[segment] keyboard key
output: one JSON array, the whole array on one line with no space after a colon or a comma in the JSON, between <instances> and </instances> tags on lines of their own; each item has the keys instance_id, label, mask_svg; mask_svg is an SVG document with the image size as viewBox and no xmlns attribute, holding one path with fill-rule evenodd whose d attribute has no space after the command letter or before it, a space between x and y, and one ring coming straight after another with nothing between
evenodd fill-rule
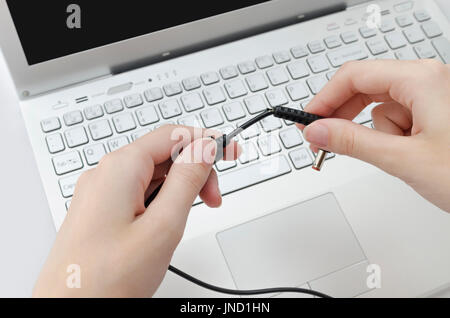
<instances>
[{"instance_id":1,"label":"keyboard key","mask_svg":"<svg viewBox=\"0 0 450 318\"><path fill-rule=\"evenodd\" d=\"M380 55L377 55L376 58L378 60L395 59L395 57L393 53L392 52L388 52Z\"/></svg>"},{"instance_id":2,"label":"keyboard key","mask_svg":"<svg viewBox=\"0 0 450 318\"><path fill-rule=\"evenodd\" d=\"M244 118L246 114L240 102L235 102L233 103L227 104L223 106L223 110L228 121L233 121Z\"/></svg>"},{"instance_id":3,"label":"keyboard key","mask_svg":"<svg viewBox=\"0 0 450 318\"><path fill-rule=\"evenodd\" d=\"M273 56L274 59L277 64L282 64L290 61L291 59L289 52L285 51L279 51L281 52L274 53Z\"/></svg>"},{"instance_id":4,"label":"keyboard key","mask_svg":"<svg viewBox=\"0 0 450 318\"><path fill-rule=\"evenodd\" d=\"M424 43L417 45L413 48L420 59L430 59L436 57L436 54L432 46L428 43Z\"/></svg>"},{"instance_id":5,"label":"keyboard key","mask_svg":"<svg viewBox=\"0 0 450 318\"><path fill-rule=\"evenodd\" d=\"M297 127L293 127L280 132L280 138L283 144L286 149L290 149L299 146L303 144L303 139L299 130Z\"/></svg>"},{"instance_id":6,"label":"keyboard key","mask_svg":"<svg viewBox=\"0 0 450 318\"><path fill-rule=\"evenodd\" d=\"M261 69L266 69L264 68L272 67L274 64L273 59L269 56L268 55L266 56L258 57L256 60L256 62L257 66Z\"/></svg>"},{"instance_id":7,"label":"keyboard key","mask_svg":"<svg viewBox=\"0 0 450 318\"><path fill-rule=\"evenodd\" d=\"M364 124L368 122L372 121L372 114L371 116L372 111L378 104L373 103L367 107L362 111L358 115L353 121L354 122L358 124Z\"/></svg>"},{"instance_id":8,"label":"keyboard key","mask_svg":"<svg viewBox=\"0 0 450 318\"><path fill-rule=\"evenodd\" d=\"M309 43L308 46L309 49L313 54L325 51L325 47L322 41L317 40Z\"/></svg>"},{"instance_id":9,"label":"keyboard key","mask_svg":"<svg viewBox=\"0 0 450 318\"><path fill-rule=\"evenodd\" d=\"M127 96L124 98L124 102L127 108L132 108L140 106L144 103L141 95L139 94L134 94Z\"/></svg>"},{"instance_id":10,"label":"keyboard key","mask_svg":"<svg viewBox=\"0 0 450 318\"><path fill-rule=\"evenodd\" d=\"M280 89L275 89L277 90L273 90L269 91L265 94L270 106L274 107L286 105L289 102L284 92Z\"/></svg>"},{"instance_id":11,"label":"keyboard key","mask_svg":"<svg viewBox=\"0 0 450 318\"><path fill-rule=\"evenodd\" d=\"M308 105L311 101L312 100L308 100L306 101L301 103L301 109L304 110L305 110Z\"/></svg>"},{"instance_id":12,"label":"keyboard key","mask_svg":"<svg viewBox=\"0 0 450 318\"><path fill-rule=\"evenodd\" d=\"M327 47L330 49L336 48L342 45L341 41L338 36L334 35L332 35L325 38L324 41Z\"/></svg>"},{"instance_id":13,"label":"keyboard key","mask_svg":"<svg viewBox=\"0 0 450 318\"><path fill-rule=\"evenodd\" d=\"M52 118L51 118L41 121L41 127L44 133L47 133L55 131L61 129L61 123L59 119L60 118L54 117Z\"/></svg>"},{"instance_id":14,"label":"keyboard key","mask_svg":"<svg viewBox=\"0 0 450 318\"><path fill-rule=\"evenodd\" d=\"M393 33L387 34L385 37L386 41L392 50L393 49L397 49L403 47L407 45L407 42L401 32L393 32Z\"/></svg>"},{"instance_id":15,"label":"keyboard key","mask_svg":"<svg viewBox=\"0 0 450 318\"><path fill-rule=\"evenodd\" d=\"M244 100L244 102L249 113L253 115L261 112L266 110L267 106L262 96L258 95L254 95L254 96L248 98Z\"/></svg>"},{"instance_id":16,"label":"keyboard key","mask_svg":"<svg viewBox=\"0 0 450 318\"><path fill-rule=\"evenodd\" d=\"M104 145L102 144L95 144L89 146L84 149L84 153L87 164L91 166L97 165L100 161L106 154L106 150Z\"/></svg>"},{"instance_id":17,"label":"keyboard key","mask_svg":"<svg viewBox=\"0 0 450 318\"><path fill-rule=\"evenodd\" d=\"M185 117L178 120L178 123L181 125L191 127L202 128L202 126L200 122L197 117L198 116L192 115L191 116Z\"/></svg>"},{"instance_id":18,"label":"keyboard key","mask_svg":"<svg viewBox=\"0 0 450 318\"><path fill-rule=\"evenodd\" d=\"M284 156L277 156L268 160L257 163L241 169L238 169L220 176L219 182L222 195L225 195L275 178L289 173L292 171L288 162Z\"/></svg>"},{"instance_id":19,"label":"keyboard key","mask_svg":"<svg viewBox=\"0 0 450 318\"><path fill-rule=\"evenodd\" d=\"M318 94L327 83L328 81L326 77L327 76L321 75L319 76L312 77L307 80L307 83L311 91L314 95Z\"/></svg>"},{"instance_id":20,"label":"keyboard key","mask_svg":"<svg viewBox=\"0 0 450 318\"><path fill-rule=\"evenodd\" d=\"M172 99L160 103L159 106L161 113L164 118L165 119L169 119L178 116L182 114L182 111L178 101L176 99Z\"/></svg>"},{"instance_id":21,"label":"keyboard key","mask_svg":"<svg viewBox=\"0 0 450 318\"><path fill-rule=\"evenodd\" d=\"M47 144L49 152L52 154L55 154L64 150L65 150L65 147L62 136L58 133L59 134L55 134L47 136L46 139Z\"/></svg>"},{"instance_id":22,"label":"keyboard key","mask_svg":"<svg viewBox=\"0 0 450 318\"><path fill-rule=\"evenodd\" d=\"M111 136L113 135L113 133L109 123L108 120L101 120L103 121L98 121L93 123L89 125L89 129L93 140L97 141Z\"/></svg>"},{"instance_id":23,"label":"keyboard key","mask_svg":"<svg viewBox=\"0 0 450 318\"><path fill-rule=\"evenodd\" d=\"M366 51L360 44L356 44L352 45L349 45L333 51L327 54L327 56L333 67L340 67L345 63L349 61L356 60L360 60L368 58Z\"/></svg>"},{"instance_id":24,"label":"keyboard key","mask_svg":"<svg viewBox=\"0 0 450 318\"><path fill-rule=\"evenodd\" d=\"M309 93L307 89L303 83L299 82L297 82L297 83L289 85L286 88L289 95L292 101L296 101L309 97Z\"/></svg>"},{"instance_id":25,"label":"keyboard key","mask_svg":"<svg viewBox=\"0 0 450 318\"><path fill-rule=\"evenodd\" d=\"M67 113L63 116L66 126L72 126L83 122L83 117L81 111L72 111L74 112Z\"/></svg>"},{"instance_id":26,"label":"keyboard key","mask_svg":"<svg viewBox=\"0 0 450 318\"><path fill-rule=\"evenodd\" d=\"M414 5L413 1L408 0L399 3L395 5L394 6L395 10L400 13L403 12L408 11L412 9Z\"/></svg>"},{"instance_id":27,"label":"keyboard key","mask_svg":"<svg viewBox=\"0 0 450 318\"><path fill-rule=\"evenodd\" d=\"M292 151L289 155L294 166L297 170L299 170L307 167L312 165L313 163L313 159L309 152L306 148L302 148L297 150Z\"/></svg>"},{"instance_id":28,"label":"keyboard key","mask_svg":"<svg viewBox=\"0 0 450 318\"><path fill-rule=\"evenodd\" d=\"M362 37L366 39L377 35L377 32L375 28L370 28L366 26L364 26L360 28L359 31Z\"/></svg>"},{"instance_id":29,"label":"keyboard key","mask_svg":"<svg viewBox=\"0 0 450 318\"><path fill-rule=\"evenodd\" d=\"M84 128L85 127L78 127L73 129L72 129L65 132L65 137L69 148L72 148L77 147L81 145L87 144L89 142L88 137Z\"/></svg>"},{"instance_id":30,"label":"keyboard key","mask_svg":"<svg viewBox=\"0 0 450 318\"><path fill-rule=\"evenodd\" d=\"M349 44L355 42L359 40L357 34L355 32L349 31L341 34L341 38L342 40L345 44Z\"/></svg>"},{"instance_id":31,"label":"keyboard key","mask_svg":"<svg viewBox=\"0 0 450 318\"><path fill-rule=\"evenodd\" d=\"M206 128L210 128L219 126L223 124L224 122L223 118L218 109L211 109L201 113L201 116L204 124Z\"/></svg>"},{"instance_id":32,"label":"keyboard key","mask_svg":"<svg viewBox=\"0 0 450 318\"><path fill-rule=\"evenodd\" d=\"M136 111L136 116L140 125L145 126L158 122L160 119L154 106L147 106Z\"/></svg>"},{"instance_id":33,"label":"keyboard key","mask_svg":"<svg viewBox=\"0 0 450 318\"><path fill-rule=\"evenodd\" d=\"M159 88L155 87L145 91L144 94L147 101L148 102L150 103L163 99L164 96L162 90Z\"/></svg>"},{"instance_id":34,"label":"keyboard key","mask_svg":"<svg viewBox=\"0 0 450 318\"><path fill-rule=\"evenodd\" d=\"M113 152L120 149L120 148L124 147L129 144L129 141L127 137L126 136L122 136L122 137L117 138L109 141L108 144L110 152Z\"/></svg>"},{"instance_id":35,"label":"keyboard key","mask_svg":"<svg viewBox=\"0 0 450 318\"><path fill-rule=\"evenodd\" d=\"M442 31L438 24L437 23L433 21L431 21L423 23L421 27L425 34L428 38L433 38L442 35Z\"/></svg>"},{"instance_id":36,"label":"keyboard key","mask_svg":"<svg viewBox=\"0 0 450 318\"><path fill-rule=\"evenodd\" d=\"M380 28L381 32L386 33L395 30L396 27L394 21L390 19L385 19L381 21Z\"/></svg>"},{"instance_id":37,"label":"keyboard key","mask_svg":"<svg viewBox=\"0 0 450 318\"><path fill-rule=\"evenodd\" d=\"M81 174L78 174L59 180L59 184L62 195L65 198L69 198L73 196L78 179L80 178ZM66 208L70 207L70 203L69 205L66 205Z\"/></svg>"},{"instance_id":38,"label":"keyboard key","mask_svg":"<svg viewBox=\"0 0 450 318\"><path fill-rule=\"evenodd\" d=\"M227 66L229 67L225 67L220 70L220 73L223 79L226 80L237 77L239 74L237 68L233 66Z\"/></svg>"},{"instance_id":39,"label":"keyboard key","mask_svg":"<svg viewBox=\"0 0 450 318\"><path fill-rule=\"evenodd\" d=\"M261 133L260 129L258 125L253 125L241 133L241 137L245 140L247 140L251 139L260 135ZM244 121L239 123L238 122L238 127L244 124L246 122Z\"/></svg>"},{"instance_id":40,"label":"keyboard key","mask_svg":"<svg viewBox=\"0 0 450 318\"><path fill-rule=\"evenodd\" d=\"M305 46L299 45L301 46L297 46L291 49L291 52L294 58L298 59L304 57L308 56L309 54Z\"/></svg>"},{"instance_id":41,"label":"keyboard key","mask_svg":"<svg viewBox=\"0 0 450 318\"><path fill-rule=\"evenodd\" d=\"M189 91L197 89L201 87L200 79L198 77L194 76L183 80L182 82L184 87L186 91Z\"/></svg>"},{"instance_id":42,"label":"keyboard key","mask_svg":"<svg viewBox=\"0 0 450 318\"><path fill-rule=\"evenodd\" d=\"M414 12L414 15L417 21L419 22L423 22L428 20L431 19L431 18L427 11L425 10L418 10Z\"/></svg>"},{"instance_id":43,"label":"keyboard key","mask_svg":"<svg viewBox=\"0 0 450 318\"><path fill-rule=\"evenodd\" d=\"M151 132L151 130L147 128L140 130L132 134L132 140L135 141L140 138L146 135Z\"/></svg>"},{"instance_id":44,"label":"keyboard key","mask_svg":"<svg viewBox=\"0 0 450 318\"><path fill-rule=\"evenodd\" d=\"M204 85L211 85L219 82L221 80L216 72L208 72L201 75L202 82L203 80Z\"/></svg>"},{"instance_id":45,"label":"keyboard key","mask_svg":"<svg viewBox=\"0 0 450 318\"><path fill-rule=\"evenodd\" d=\"M53 158L52 161L57 175L62 175L82 169L84 166L80 155L78 151L73 151Z\"/></svg>"},{"instance_id":46,"label":"keyboard key","mask_svg":"<svg viewBox=\"0 0 450 318\"><path fill-rule=\"evenodd\" d=\"M279 143L274 135L269 135L259 138L258 143L259 148L264 156L268 156L281 152L281 148Z\"/></svg>"},{"instance_id":47,"label":"keyboard key","mask_svg":"<svg viewBox=\"0 0 450 318\"><path fill-rule=\"evenodd\" d=\"M91 106L84 109L84 113L87 120L91 120L99 118L104 116L104 113L102 108L101 105L93 105L95 106Z\"/></svg>"},{"instance_id":48,"label":"keyboard key","mask_svg":"<svg viewBox=\"0 0 450 318\"><path fill-rule=\"evenodd\" d=\"M230 98L234 99L235 98L241 97L247 95L247 90L244 84L241 80L233 80L235 81L228 82L225 84L225 88Z\"/></svg>"},{"instance_id":49,"label":"keyboard key","mask_svg":"<svg viewBox=\"0 0 450 318\"><path fill-rule=\"evenodd\" d=\"M267 117L260 122L262 127L264 131L268 133L278 130L282 128L282 123L280 120L280 119L273 117Z\"/></svg>"},{"instance_id":50,"label":"keyboard key","mask_svg":"<svg viewBox=\"0 0 450 318\"><path fill-rule=\"evenodd\" d=\"M287 66L288 71L293 79L295 80L306 77L310 75L310 71L309 70L303 61L298 61L293 63L292 63Z\"/></svg>"},{"instance_id":51,"label":"keyboard key","mask_svg":"<svg viewBox=\"0 0 450 318\"><path fill-rule=\"evenodd\" d=\"M256 67L254 63L252 61L248 61L246 62L240 63L238 66L239 70L241 73L241 74L245 75L256 71Z\"/></svg>"},{"instance_id":52,"label":"keyboard key","mask_svg":"<svg viewBox=\"0 0 450 318\"><path fill-rule=\"evenodd\" d=\"M216 165L217 170L220 172L226 171L234 168L237 167L237 162L235 161L219 161Z\"/></svg>"},{"instance_id":53,"label":"keyboard key","mask_svg":"<svg viewBox=\"0 0 450 318\"><path fill-rule=\"evenodd\" d=\"M329 69L329 65L325 57L321 55L317 55L319 56L314 56L307 59L308 64L310 67L313 73L319 73L325 71Z\"/></svg>"},{"instance_id":54,"label":"keyboard key","mask_svg":"<svg viewBox=\"0 0 450 318\"><path fill-rule=\"evenodd\" d=\"M397 59L402 60L415 60L418 58L417 56L410 47L406 47L398 50L396 50L395 55Z\"/></svg>"},{"instance_id":55,"label":"keyboard key","mask_svg":"<svg viewBox=\"0 0 450 318\"><path fill-rule=\"evenodd\" d=\"M203 93L208 104L212 106L226 101L226 98L222 89L219 85L214 87L208 88L203 91Z\"/></svg>"},{"instance_id":56,"label":"keyboard key","mask_svg":"<svg viewBox=\"0 0 450 318\"><path fill-rule=\"evenodd\" d=\"M137 128L136 123L131 113L124 113L126 114L119 115L114 117L113 120L114 125L117 132L118 133L123 133Z\"/></svg>"},{"instance_id":57,"label":"keyboard key","mask_svg":"<svg viewBox=\"0 0 450 318\"><path fill-rule=\"evenodd\" d=\"M331 80L334 75L335 75L337 71L330 71L332 72L328 72L326 75L328 80Z\"/></svg>"},{"instance_id":58,"label":"keyboard key","mask_svg":"<svg viewBox=\"0 0 450 318\"><path fill-rule=\"evenodd\" d=\"M242 153L239 159L239 160L242 164L246 164L255 161L259 159L259 154L257 150L255 145L251 142L244 143L246 144L241 145L242 149Z\"/></svg>"},{"instance_id":59,"label":"keyboard key","mask_svg":"<svg viewBox=\"0 0 450 318\"><path fill-rule=\"evenodd\" d=\"M432 44L434 48L435 48L445 64L450 64L450 41L443 37L432 41Z\"/></svg>"},{"instance_id":60,"label":"keyboard key","mask_svg":"<svg viewBox=\"0 0 450 318\"><path fill-rule=\"evenodd\" d=\"M279 67L267 71L267 75L272 85L275 86L283 84L288 82L289 80L289 78L284 69L285 68Z\"/></svg>"},{"instance_id":61,"label":"keyboard key","mask_svg":"<svg viewBox=\"0 0 450 318\"><path fill-rule=\"evenodd\" d=\"M202 99L198 93L194 93L186 95L185 95L181 97L181 100L186 111L189 112L196 111L196 110L204 108L204 104Z\"/></svg>"},{"instance_id":62,"label":"keyboard key","mask_svg":"<svg viewBox=\"0 0 450 318\"><path fill-rule=\"evenodd\" d=\"M164 85L163 89L167 97L170 97L181 94L183 90L182 89L181 85L177 82L174 82L166 85Z\"/></svg>"},{"instance_id":63,"label":"keyboard key","mask_svg":"<svg viewBox=\"0 0 450 318\"><path fill-rule=\"evenodd\" d=\"M109 114L111 114L119 112L124 110L124 108L121 100L119 99L114 99L116 100L109 101L104 104L106 112Z\"/></svg>"},{"instance_id":64,"label":"keyboard key","mask_svg":"<svg viewBox=\"0 0 450 318\"><path fill-rule=\"evenodd\" d=\"M401 27L405 27L413 24L413 22L412 18L408 15L400 15L402 16L398 16L396 19L397 24Z\"/></svg>"},{"instance_id":65,"label":"keyboard key","mask_svg":"<svg viewBox=\"0 0 450 318\"><path fill-rule=\"evenodd\" d=\"M257 92L268 88L269 87L267 82L266 79L263 74L259 73L247 77L246 80L247 84L252 92Z\"/></svg>"},{"instance_id":66,"label":"keyboard key","mask_svg":"<svg viewBox=\"0 0 450 318\"><path fill-rule=\"evenodd\" d=\"M420 42L424 40L424 36L420 29L416 26L413 26L406 28L403 32L409 43L414 44Z\"/></svg>"},{"instance_id":67,"label":"keyboard key","mask_svg":"<svg viewBox=\"0 0 450 318\"><path fill-rule=\"evenodd\" d=\"M388 52L388 48L386 44L382 39L376 38L377 39L373 39L369 40L366 42L367 46L372 54L375 55L377 55Z\"/></svg>"}]
</instances>

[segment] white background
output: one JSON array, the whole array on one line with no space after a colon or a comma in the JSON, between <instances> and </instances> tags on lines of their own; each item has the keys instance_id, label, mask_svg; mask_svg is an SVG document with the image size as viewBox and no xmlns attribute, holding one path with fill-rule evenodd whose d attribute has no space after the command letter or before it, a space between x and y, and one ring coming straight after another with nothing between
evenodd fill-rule
<instances>
[{"instance_id":1,"label":"white background","mask_svg":"<svg viewBox=\"0 0 450 318\"><path fill-rule=\"evenodd\" d=\"M24 124L19 108L17 98L2 55L0 55L0 145L1 149L0 160L0 297L29 297L40 270L50 249L56 234L44 193ZM436 0L447 16L450 21L450 2L446 0Z\"/></svg>"}]
</instances>

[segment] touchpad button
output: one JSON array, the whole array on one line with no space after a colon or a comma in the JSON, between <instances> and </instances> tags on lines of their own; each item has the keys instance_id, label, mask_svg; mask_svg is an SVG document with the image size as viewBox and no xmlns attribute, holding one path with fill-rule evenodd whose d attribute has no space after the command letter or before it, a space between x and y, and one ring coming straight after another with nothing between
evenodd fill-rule
<instances>
[{"instance_id":1,"label":"touchpad button","mask_svg":"<svg viewBox=\"0 0 450 318\"><path fill-rule=\"evenodd\" d=\"M285 286L300 286L324 276L364 261L366 258L352 230L338 204L334 195L330 193L325 195L238 226L218 234L217 238L238 289L254 289Z\"/></svg>"}]
</instances>

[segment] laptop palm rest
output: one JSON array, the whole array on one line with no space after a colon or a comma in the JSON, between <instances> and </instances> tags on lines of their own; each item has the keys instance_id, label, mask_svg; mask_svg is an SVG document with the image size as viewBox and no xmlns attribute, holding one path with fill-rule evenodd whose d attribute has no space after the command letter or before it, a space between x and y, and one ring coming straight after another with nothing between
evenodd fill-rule
<instances>
[{"instance_id":1,"label":"laptop palm rest","mask_svg":"<svg viewBox=\"0 0 450 318\"><path fill-rule=\"evenodd\" d=\"M236 285L240 289L252 289L274 287L298 287L313 283L338 272L345 270L367 260L352 230L340 208L334 195L330 193L322 196L225 231L218 234L217 238Z\"/></svg>"}]
</instances>

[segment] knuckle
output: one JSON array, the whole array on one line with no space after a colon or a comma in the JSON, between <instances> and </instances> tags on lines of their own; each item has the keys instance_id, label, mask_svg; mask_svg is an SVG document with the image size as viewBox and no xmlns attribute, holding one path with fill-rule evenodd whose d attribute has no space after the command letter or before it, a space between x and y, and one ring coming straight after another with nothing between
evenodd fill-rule
<instances>
[{"instance_id":1,"label":"knuckle","mask_svg":"<svg viewBox=\"0 0 450 318\"><path fill-rule=\"evenodd\" d=\"M344 139L343 137L344 142L343 149L346 155L353 156L355 156L357 152L356 145L357 145L356 141L357 135L355 129L350 128L344 131Z\"/></svg>"}]
</instances>

